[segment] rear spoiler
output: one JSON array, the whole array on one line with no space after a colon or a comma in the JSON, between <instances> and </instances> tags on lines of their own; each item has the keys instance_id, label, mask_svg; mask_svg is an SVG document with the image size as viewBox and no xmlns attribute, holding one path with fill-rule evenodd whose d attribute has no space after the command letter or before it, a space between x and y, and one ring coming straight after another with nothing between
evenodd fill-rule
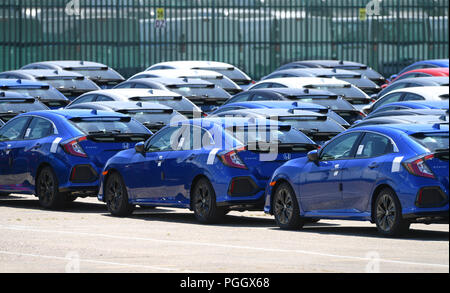
<instances>
[{"instance_id":1,"label":"rear spoiler","mask_svg":"<svg viewBox=\"0 0 450 293\"><path fill-rule=\"evenodd\" d=\"M32 86L28 87L24 86L19 87L15 86L0 86L0 90L17 89L48 89L51 87L48 85L41 85L36 87Z\"/></svg>"},{"instance_id":2,"label":"rear spoiler","mask_svg":"<svg viewBox=\"0 0 450 293\"><path fill-rule=\"evenodd\" d=\"M325 121L329 118L328 117L323 115L324 116L318 116L300 115L293 115L291 116L279 116L278 118L288 119L289 120L291 118L306 118L302 120L308 121L311 120Z\"/></svg>"},{"instance_id":3,"label":"rear spoiler","mask_svg":"<svg viewBox=\"0 0 450 293\"><path fill-rule=\"evenodd\" d=\"M8 102L12 103L16 102L27 103L33 103L37 100L34 98L3 98L5 99L0 99L1 102Z\"/></svg>"},{"instance_id":4,"label":"rear spoiler","mask_svg":"<svg viewBox=\"0 0 450 293\"><path fill-rule=\"evenodd\" d=\"M101 66L103 67L66 67L62 69L69 71L78 70L84 71L82 70L90 71L103 70L107 70L110 69L106 66Z\"/></svg>"},{"instance_id":5,"label":"rear spoiler","mask_svg":"<svg viewBox=\"0 0 450 293\"><path fill-rule=\"evenodd\" d=\"M163 113L164 114L171 114L175 111L172 109L149 109L141 108L138 108L134 109L123 109L115 111L124 114L128 114L131 112L136 111L140 111L152 113L159 114Z\"/></svg>"},{"instance_id":6,"label":"rear spoiler","mask_svg":"<svg viewBox=\"0 0 450 293\"><path fill-rule=\"evenodd\" d=\"M327 114L329 113L329 109L327 108L323 109L317 108L291 108L293 109L289 109L288 112L294 114L295 110L299 110L310 111L322 114Z\"/></svg>"},{"instance_id":7,"label":"rear spoiler","mask_svg":"<svg viewBox=\"0 0 450 293\"><path fill-rule=\"evenodd\" d=\"M134 97L130 97L129 100L132 101L143 101L155 99L159 99L176 100L182 100L182 96L151 96L143 97L138 96Z\"/></svg>"}]
</instances>

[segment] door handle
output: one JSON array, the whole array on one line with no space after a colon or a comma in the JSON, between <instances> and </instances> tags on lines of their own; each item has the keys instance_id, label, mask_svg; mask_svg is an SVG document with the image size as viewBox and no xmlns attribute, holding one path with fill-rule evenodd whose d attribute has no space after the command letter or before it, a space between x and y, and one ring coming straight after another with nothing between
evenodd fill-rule
<instances>
[{"instance_id":1,"label":"door handle","mask_svg":"<svg viewBox=\"0 0 450 293\"><path fill-rule=\"evenodd\" d=\"M36 150L41 148L42 145L39 143L38 143L32 147L32 150Z\"/></svg>"},{"instance_id":2,"label":"door handle","mask_svg":"<svg viewBox=\"0 0 450 293\"><path fill-rule=\"evenodd\" d=\"M372 162L368 167L371 169L377 168L379 165L377 162Z\"/></svg>"},{"instance_id":3,"label":"door handle","mask_svg":"<svg viewBox=\"0 0 450 293\"><path fill-rule=\"evenodd\" d=\"M189 161L193 160L195 157L195 156L196 155L192 154L188 156L187 159Z\"/></svg>"}]
</instances>

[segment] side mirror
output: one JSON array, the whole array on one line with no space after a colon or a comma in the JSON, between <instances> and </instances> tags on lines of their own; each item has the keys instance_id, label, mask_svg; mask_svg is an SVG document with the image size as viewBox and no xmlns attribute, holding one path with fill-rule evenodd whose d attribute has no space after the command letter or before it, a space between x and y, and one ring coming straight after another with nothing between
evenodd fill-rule
<instances>
[{"instance_id":1,"label":"side mirror","mask_svg":"<svg viewBox=\"0 0 450 293\"><path fill-rule=\"evenodd\" d=\"M319 161L319 159L318 150L313 150L309 152L308 151L307 156L309 161L315 162Z\"/></svg>"},{"instance_id":2,"label":"side mirror","mask_svg":"<svg viewBox=\"0 0 450 293\"><path fill-rule=\"evenodd\" d=\"M139 142L137 143L136 143L135 147L135 151L138 153L144 154L145 152L145 146L144 142Z\"/></svg>"}]
</instances>

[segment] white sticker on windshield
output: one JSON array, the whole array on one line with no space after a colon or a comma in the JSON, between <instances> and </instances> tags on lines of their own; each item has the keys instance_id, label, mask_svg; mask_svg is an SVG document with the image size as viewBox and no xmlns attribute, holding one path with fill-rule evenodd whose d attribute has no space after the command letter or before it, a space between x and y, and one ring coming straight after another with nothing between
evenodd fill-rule
<instances>
[{"instance_id":1,"label":"white sticker on windshield","mask_svg":"<svg viewBox=\"0 0 450 293\"><path fill-rule=\"evenodd\" d=\"M391 172L393 173L394 172L399 172L400 170L400 165L402 164L400 164L404 157L402 156L400 157L396 157L393 161Z\"/></svg>"},{"instance_id":2,"label":"white sticker on windshield","mask_svg":"<svg viewBox=\"0 0 450 293\"><path fill-rule=\"evenodd\" d=\"M361 155L364 149L364 145L359 145L357 152L357 155Z\"/></svg>"},{"instance_id":3,"label":"white sticker on windshield","mask_svg":"<svg viewBox=\"0 0 450 293\"><path fill-rule=\"evenodd\" d=\"M29 137L31 130L31 128L29 128L26 130L25 137L28 138Z\"/></svg>"},{"instance_id":4,"label":"white sticker on windshield","mask_svg":"<svg viewBox=\"0 0 450 293\"><path fill-rule=\"evenodd\" d=\"M340 164L335 164L334 168L338 170L335 170L334 174L332 175L337 176L339 173L339 169L338 171L339 165Z\"/></svg>"},{"instance_id":5,"label":"white sticker on windshield","mask_svg":"<svg viewBox=\"0 0 450 293\"><path fill-rule=\"evenodd\" d=\"M61 137L57 137L52 143L50 150L51 153L56 153L57 149L59 144L62 139Z\"/></svg>"}]
</instances>

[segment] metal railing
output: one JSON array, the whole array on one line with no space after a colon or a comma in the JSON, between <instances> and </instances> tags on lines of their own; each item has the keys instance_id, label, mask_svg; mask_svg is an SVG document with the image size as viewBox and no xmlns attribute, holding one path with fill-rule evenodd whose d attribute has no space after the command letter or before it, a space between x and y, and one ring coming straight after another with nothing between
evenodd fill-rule
<instances>
[{"instance_id":1,"label":"metal railing","mask_svg":"<svg viewBox=\"0 0 450 293\"><path fill-rule=\"evenodd\" d=\"M365 63L387 76L415 60L441 58L448 58L448 0L356 0L0 0L0 71L14 69L35 61L69 59L98 61L107 64L127 76L158 62L172 60L214 60L235 64L257 80L279 66L292 60L317 59L341 59Z\"/></svg>"}]
</instances>

